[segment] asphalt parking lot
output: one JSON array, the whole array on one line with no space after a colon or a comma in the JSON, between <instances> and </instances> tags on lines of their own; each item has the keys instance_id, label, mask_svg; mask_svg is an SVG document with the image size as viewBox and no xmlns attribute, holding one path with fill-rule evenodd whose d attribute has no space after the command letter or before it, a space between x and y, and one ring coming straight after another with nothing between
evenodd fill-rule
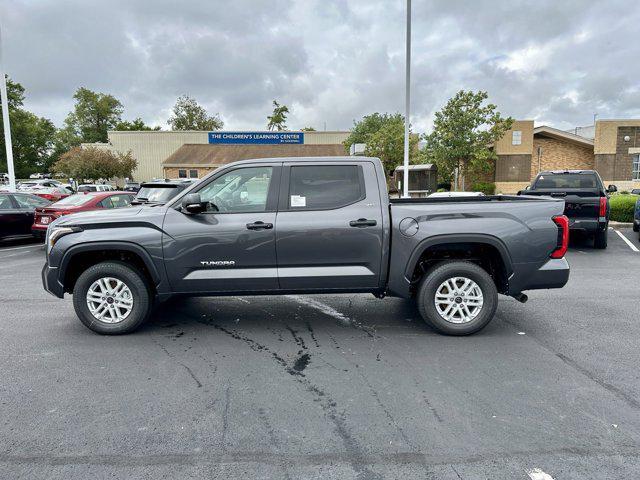
<instances>
[{"instance_id":1,"label":"asphalt parking lot","mask_svg":"<svg viewBox=\"0 0 640 480\"><path fill-rule=\"evenodd\" d=\"M396 299L379 300L369 295L202 298L164 304L142 330L128 336L108 337L93 334L76 319L70 297L60 301L44 292L39 277L44 255L41 244L17 242L0 245L0 372L0 478L206 478L511 479L638 479L640 471L640 321L638 314L640 255L612 230L607 251L597 251L578 238L567 255L573 271L568 285L562 290L534 291L525 305L501 296L496 318L481 334L463 338L442 337L427 328L409 302ZM624 228L621 232L637 250L640 246L636 233Z\"/></svg>"}]
</instances>

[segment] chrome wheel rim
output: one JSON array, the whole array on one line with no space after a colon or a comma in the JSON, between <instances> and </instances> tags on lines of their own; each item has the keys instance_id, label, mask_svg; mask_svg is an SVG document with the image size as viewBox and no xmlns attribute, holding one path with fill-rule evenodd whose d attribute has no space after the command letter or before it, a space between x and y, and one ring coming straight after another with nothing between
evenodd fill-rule
<instances>
[{"instance_id":1,"label":"chrome wheel rim","mask_svg":"<svg viewBox=\"0 0 640 480\"><path fill-rule=\"evenodd\" d=\"M466 277L453 277L442 282L436 291L435 298L435 306L438 313L445 321L456 324L462 324L470 322L476 318L482 309L483 303L483 294L481 289L477 283Z\"/></svg>"},{"instance_id":2,"label":"chrome wheel rim","mask_svg":"<svg viewBox=\"0 0 640 480\"><path fill-rule=\"evenodd\" d=\"M132 310L134 301L131 291L125 283L118 279L111 277L103 277L93 282L87 291L86 298L87 305L93 317L99 321L112 324L122 322L128 317Z\"/></svg>"}]
</instances>

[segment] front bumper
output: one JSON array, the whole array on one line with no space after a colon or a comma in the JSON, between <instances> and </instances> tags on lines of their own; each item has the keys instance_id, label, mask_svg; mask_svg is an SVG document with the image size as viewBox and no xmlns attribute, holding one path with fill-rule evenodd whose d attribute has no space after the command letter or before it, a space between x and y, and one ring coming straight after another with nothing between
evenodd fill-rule
<instances>
[{"instance_id":1,"label":"front bumper","mask_svg":"<svg viewBox=\"0 0 640 480\"><path fill-rule=\"evenodd\" d=\"M561 288L568 282L570 271L570 267L565 257L560 259L550 259L539 268L532 267L528 264L524 264L517 265L513 275L509 280L509 295L515 295L526 290Z\"/></svg>"},{"instance_id":2,"label":"front bumper","mask_svg":"<svg viewBox=\"0 0 640 480\"><path fill-rule=\"evenodd\" d=\"M52 267L47 264L45 264L42 270L41 274L43 286L46 291L56 297L60 298L64 298L64 289L63 285L59 281L58 277L59 269L56 267Z\"/></svg>"}]
</instances>

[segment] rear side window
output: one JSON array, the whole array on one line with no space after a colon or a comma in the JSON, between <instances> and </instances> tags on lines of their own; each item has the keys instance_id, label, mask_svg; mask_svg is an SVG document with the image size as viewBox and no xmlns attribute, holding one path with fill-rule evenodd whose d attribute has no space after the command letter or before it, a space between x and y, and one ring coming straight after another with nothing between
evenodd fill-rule
<instances>
[{"instance_id":1,"label":"rear side window","mask_svg":"<svg viewBox=\"0 0 640 480\"><path fill-rule=\"evenodd\" d=\"M534 185L533 189L552 189L556 188L561 189L599 188L599 183L595 174L573 174L569 173L567 174L556 174L542 175L538 177Z\"/></svg>"},{"instance_id":2,"label":"rear side window","mask_svg":"<svg viewBox=\"0 0 640 480\"><path fill-rule=\"evenodd\" d=\"M365 196L364 182L361 167L354 165L327 165L323 166L293 166L290 170L290 176L288 206L291 210L306 209L330 209L342 207L362 200Z\"/></svg>"},{"instance_id":3,"label":"rear side window","mask_svg":"<svg viewBox=\"0 0 640 480\"><path fill-rule=\"evenodd\" d=\"M36 196L32 196L17 194L13 196L20 208L27 208L40 207L45 206L50 204L50 202L46 200Z\"/></svg>"}]
</instances>

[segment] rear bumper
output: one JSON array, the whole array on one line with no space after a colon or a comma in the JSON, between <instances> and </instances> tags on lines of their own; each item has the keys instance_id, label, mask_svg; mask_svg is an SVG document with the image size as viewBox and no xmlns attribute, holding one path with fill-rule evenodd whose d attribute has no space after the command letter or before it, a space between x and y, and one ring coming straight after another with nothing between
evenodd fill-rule
<instances>
[{"instance_id":1,"label":"rear bumper","mask_svg":"<svg viewBox=\"0 0 640 480\"><path fill-rule=\"evenodd\" d=\"M605 230L607 228L608 224L606 217L602 217L598 218L587 219L575 218L569 218L569 227L570 231L577 231L589 233L593 234L594 233Z\"/></svg>"},{"instance_id":2,"label":"rear bumper","mask_svg":"<svg viewBox=\"0 0 640 480\"><path fill-rule=\"evenodd\" d=\"M64 290L63 286L59 281L58 277L59 269L56 267L51 267L47 264L45 264L42 270L41 275L43 286L46 291L54 296L60 298L64 298Z\"/></svg>"},{"instance_id":3,"label":"rear bumper","mask_svg":"<svg viewBox=\"0 0 640 480\"><path fill-rule=\"evenodd\" d=\"M513 275L509 282L509 295L515 295L526 290L561 288L568 282L570 271L570 266L565 258L559 259L550 259L539 268L531 268L527 265L518 265L517 273Z\"/></svg>"}]
</instances>

